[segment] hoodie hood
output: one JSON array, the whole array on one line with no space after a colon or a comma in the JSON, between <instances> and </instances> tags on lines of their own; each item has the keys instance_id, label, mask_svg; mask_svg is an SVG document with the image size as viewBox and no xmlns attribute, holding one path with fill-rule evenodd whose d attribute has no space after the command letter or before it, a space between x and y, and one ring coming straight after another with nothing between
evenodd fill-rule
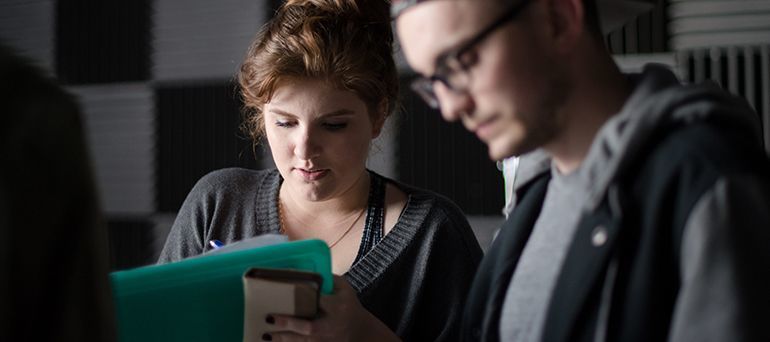
<instances>
[{"instance_id":1,"label":"hoodie hood","mask_svg":"<svg viewBox=\"0 0 770 342\"><path fill-rule=\"evenodd\" d=\"M762 142L761 126L757 115L743 99L730 94L711 83L682 86L673 73L663 65L651 64L646 66L641 74L628 74L629 80L634 84L634 89L622 109L605 123L598 132L585 159L579 169L581 185L587 193L585 210L592 211L596 209L605 197L612 183L638 155L644 146L654 143L653 138L656 132L676 124L687 124L706 121L718 122L720 126L732 126L747 134L761 146ZM510 203L505 207L506 214L515 206L519 190L544 172L548 172L550 168L550 159L544 151L536 150L520 158L516 172L517 177Z\"/></svg>"}]
</instances>

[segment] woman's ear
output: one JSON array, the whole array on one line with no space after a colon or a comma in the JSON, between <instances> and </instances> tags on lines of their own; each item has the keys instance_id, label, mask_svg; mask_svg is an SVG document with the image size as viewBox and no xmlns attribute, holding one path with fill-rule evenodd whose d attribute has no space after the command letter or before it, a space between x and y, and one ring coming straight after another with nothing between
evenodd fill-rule
<instances>
[{"instance_id":1,"label":"woman's ear","mask_svg":"<svg viewBox=\"0 0 770 342\"><path fill-rule=\"evenodd\" d=\"M385 121L389 115L388 110L388 99L383 99L377 106L375 115L372 116L372 139L377 138L381 133L383 129Z\"/></svg>"}]
</instances>

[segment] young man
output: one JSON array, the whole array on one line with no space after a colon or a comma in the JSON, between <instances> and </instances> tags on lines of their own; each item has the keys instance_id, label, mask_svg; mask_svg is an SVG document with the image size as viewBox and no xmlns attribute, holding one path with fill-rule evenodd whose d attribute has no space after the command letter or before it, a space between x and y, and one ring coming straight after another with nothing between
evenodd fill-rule
<instances>
[{"instance_id":1,"label":"young man","mask_svg":"<svg viewBox=\"0 0 770 342\"><path fill-rule=\"evenodd\" d=\"M762 149L757 116L743 101L708 86L682 86L665 67L648 66L641 75L623 75L603 47L594 0L400 0L392 4L397 31L406 60L420 76L412 87L448 121L458 120L487 144L493 161L525 154L515 189L516 206L483 261L473 285L464 317L463 340L565 341L687 341L706 340L723 341L770 340L770 330L764 321L770 310L770 166Z\"/></svg>"}]
</instances>

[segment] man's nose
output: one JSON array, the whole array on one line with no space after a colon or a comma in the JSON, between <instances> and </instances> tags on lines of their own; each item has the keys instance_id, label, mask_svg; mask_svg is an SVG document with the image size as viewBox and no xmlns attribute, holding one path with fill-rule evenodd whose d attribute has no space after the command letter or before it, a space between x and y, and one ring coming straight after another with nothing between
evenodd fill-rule
<instances>
[{"instance_id":1,"label":"man's nose","mask_svg":"<svg viewBox=\"0 0 770 342\"><path fill-rule=\"evenodd\" d=\"M452 122L467 116L472 115L475 109L475 104L470 94L466 91L458 91L452 90L441 84L435 84L435 90L436 96L440 105L440 110L443 118L447 121Z\"/></svg>"}]
</instances>

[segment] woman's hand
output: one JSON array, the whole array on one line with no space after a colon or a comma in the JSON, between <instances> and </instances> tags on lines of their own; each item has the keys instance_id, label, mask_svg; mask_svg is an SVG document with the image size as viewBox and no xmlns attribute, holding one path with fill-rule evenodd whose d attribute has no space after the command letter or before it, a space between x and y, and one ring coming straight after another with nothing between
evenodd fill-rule
<instances>
[{"instance_id":1,"label":"woman's hand","mask_svg":"<svg viewBox=\"0 0 770 342\"><path fill-rule=\"evenodd\" d=\"M332 295L325 295L320 298L320 312L319 317L313 320L300 319L292 316L276 315L269 316L267 321L275 326L274 332L264 335L263 340L282 341L368 341L372 340L383 341L399 341L398 337L383 323L362 307L353 289L343 277L334 275L334 291Z\"/></svg>"}]
</instances>

